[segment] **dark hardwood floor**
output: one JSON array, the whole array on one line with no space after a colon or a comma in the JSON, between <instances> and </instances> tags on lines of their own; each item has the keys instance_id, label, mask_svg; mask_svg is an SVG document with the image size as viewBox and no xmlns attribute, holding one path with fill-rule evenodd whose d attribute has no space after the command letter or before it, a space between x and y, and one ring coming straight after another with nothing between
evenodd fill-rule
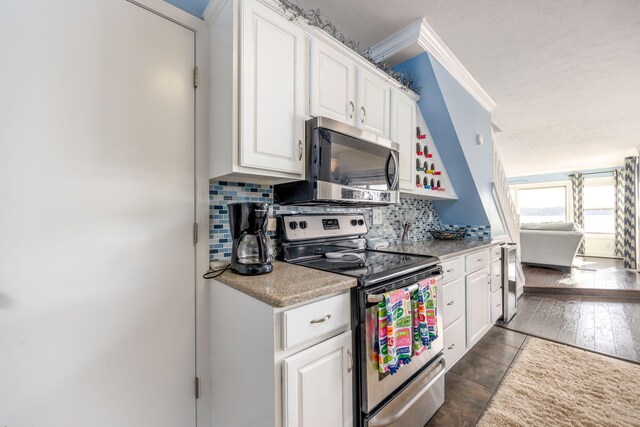
<instances>
[{"instance_id":1,"label":"dark hardwood floor","mask_svg":"<svg viewBox=\"0 0 640 427\"><path fill-rule=\"evenodd\" d=\"M426 427L475 426L503 378L526 344L527 335L494 326L472 349L445 374L445 403L428 422Z\"/></svg>"},{"instance_id":2,"label":"dark hardwood floor","mask_svg":"<svg viewBox=\"0 0 640 427\"><path fill-rule=\"evenodd\" d=\"M523 333L536 336L638 362L640 358L640 302L634 300L581 296L541 294L525 294L518 301L517 315L504 327Z\"/></svg>"},{"instance_id":3,"label":"dark hardwood floor","mask_svg":"<svg viewBox=\"0 0 640 427\"><path fill-rule=\"evenodd\" d=\"M571 295L596 296L602 296L640 299L640 273L628 271L623 268L621 260L615 259L588 257L577 257L575 262L582 267L573 269L568 273L544 267L522 265L526 280L524 291L528 293L547 293Z\"/></svg>"}]
</instances>

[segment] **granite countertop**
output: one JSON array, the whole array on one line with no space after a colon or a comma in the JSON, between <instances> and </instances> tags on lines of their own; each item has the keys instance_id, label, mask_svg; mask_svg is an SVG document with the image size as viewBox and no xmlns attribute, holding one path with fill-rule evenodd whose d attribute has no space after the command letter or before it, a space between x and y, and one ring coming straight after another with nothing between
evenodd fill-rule
<instances>
[{"instance_id":1,"label":"granite countertop","mask_svg":"<svg viewBox=\"0 0 640 427\"><path fill-rule=\"evenodd\" d=\"M274 260L272 273L254 276L244 276L228 271L216 278L219 282L272 306L278 308L289 306L358 286L355 278L322 271Z\"/></svg>"},{"instance_id":2,"label":"granite countertop","mask_svg":"<svg viewBox=\"0 0 640 427\"><path fill-rule=\"evenodd\" d=\"M503 242L497 241L469 240L470 239L454 240L436 240L434 239L415 242L411 244L391 244L386 248L380 249L381 251L403 253L417 255L429 255L438 257L441 261L445 261L449 259L501 244Z\"/></svg>"}]
</instances>

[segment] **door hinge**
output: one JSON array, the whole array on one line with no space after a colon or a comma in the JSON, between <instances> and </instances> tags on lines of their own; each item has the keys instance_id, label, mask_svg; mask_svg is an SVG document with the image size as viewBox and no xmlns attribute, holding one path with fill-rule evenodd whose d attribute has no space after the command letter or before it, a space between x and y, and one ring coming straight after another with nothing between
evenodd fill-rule
<instances>
[{"instance_id":1,"label":"door hinge","mask_svg":"<svg viewBox=\"0 0 640 427\"><path fill-rule=\"evenodd\" d=\"M193 241L194 245L198 243L198 237L199 227L198 223L194 223L193 226Z\"/></svg>"},{"instance_id":2,"label":"door hinge","mask_svg":"<svg viewBox=\"0 0 640 427\"><path fill-rule=\"evenodd\" d=\"M200 396L200 381L198 377L195 377L194 385L195 391L195 397L197 400Z\"/></svg>"},{"instance_id":3,"label":"door hinge","mask_svg":"<svg viewBox=\"0 0 640 427\"><path fill-rule=\"evenodd\" d=\"M194 68L193 75L193 80L194 88L197 88L199 83L199 70L197 66Z\"/></svg>"}]
</instances>

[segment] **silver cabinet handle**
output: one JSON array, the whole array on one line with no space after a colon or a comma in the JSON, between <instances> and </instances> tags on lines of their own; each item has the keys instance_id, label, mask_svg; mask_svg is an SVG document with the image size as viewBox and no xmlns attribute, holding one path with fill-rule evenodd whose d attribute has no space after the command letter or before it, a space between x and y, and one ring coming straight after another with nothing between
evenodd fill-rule
<instances>
[{"instance_id":1,"label":"silver cabinet handle","mask_svg":"<svg viewBox=\"0 0 640 427\"><path fill-rule=\"evenodd\" d=\"M331 318L331 314L328 314L322 318L318 319L311 320L310 323L313 324L322 323L330 319Z\"/></svg>"},{"instance_id":2,"label":"silver cabinet handle","mask_svg":"<svg viewBox=\"0 0 640 427\"><path fill-rule=\"evenodd\" d=\"M361 107L362 116L361 117L361 123L364 123L365 121L366 115L366 111L364 107Z\"/></svg>"},{"instance_id":3,"label":"silver cabinet handle","mask_svg":"<svg viewBox=\"0 0 640 427\"><path fill-rule=\"evenodd\" d=\"M349 361L347 372L350 373L352 372L353 368L353 359L351 349L347 349L347 353Z\"/></svg>"},{"instance_id":4,"label":"silver cabinet handle","mask_svg":"<svg viewBox=\"0 0 640 427\"><path fill-rule=\"evenodd\" d=\"M454 305L454 301L451 301L446 304L448 306Z\"/></svg>"},{"instance_id":5,"label":"silver cabinet handle","mask_svg":"<svg viewBox=\"0 0 640 427\"><path fill-rule=\"evenodd\" d=\"M303 144L301 140L298 141L299 155L299 161L301 161L303 156Z\"/></svg>"},{"instance_id":6,"label":"silver cabinet handle","mask_svg":"<svg viewBox=\"0 0 640 427\"><path fill-rule=\"evenodd\" d=\"M482 258L478 258L477 261L480 262L484 260Z\"/></svg>"},{"instance_id":7,"label":"silver cabinet handle","mask_svg":"<svg viewBox=\"0 0 640 427\"><path fill-rule=\"evenodd\" d=\"M449 273L453 272L455 270L453 269L447 269L446 272Z\"/></svg>"},{"instance_id":8,"label":"silver cabinet handle","mask_svg":"<svg viewBox=\"0 0 640 427\"><path fill-rule=\"evenodd\" d=\"M354 101L350 101L348 105L350 106L349 118L353 118L353 117L355 110L355 106L353 102Z\"/></svg>"},{"instance_id":9,"label":"silver cabinet handle","mask_svg":"<svg viewBox=\"0 0 640 427\"><path fill-rule=\"evenodd\" d=\"M501 305L502 304L497 304L496 307L500 307Z\"/></svg>"},{"instance_id":10,"label":"silver cabinet handle","mask_svg":"<svg viewBox=\"0 0 640 427\"><path fill-rule=\"evenodd\" d=\"M455 348L455 344L451 344L448 348L448 350L451 350Z\"/></svg>"}]
</instances>

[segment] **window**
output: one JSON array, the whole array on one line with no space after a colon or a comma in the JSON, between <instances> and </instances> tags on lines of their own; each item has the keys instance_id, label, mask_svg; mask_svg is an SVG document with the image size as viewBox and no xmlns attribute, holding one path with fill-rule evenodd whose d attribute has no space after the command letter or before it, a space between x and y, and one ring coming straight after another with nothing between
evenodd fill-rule
<instances>
[{"instance_id":1,"label":"window","mask_svg":"<svg viewBox=\"0 0 640 427\"><path fill-rule=\"evenodd\" d=\"M554 186L554 187L520 188L516 190L517 204L521 223L563 222L567 220L567 200L566 186Z\"/></svg>"},{"instance_id":2,"label":"window","mask_svg":"<svg viewBox=\"0 0 640 427\"><path fill-rule=\"evenodd\" d=\"M615 234L615 187L610 179L605 181L600 180L596 181L585 180L584 197L584 212L585 232L597 234Z\"/></svg>"}]
</instances>

